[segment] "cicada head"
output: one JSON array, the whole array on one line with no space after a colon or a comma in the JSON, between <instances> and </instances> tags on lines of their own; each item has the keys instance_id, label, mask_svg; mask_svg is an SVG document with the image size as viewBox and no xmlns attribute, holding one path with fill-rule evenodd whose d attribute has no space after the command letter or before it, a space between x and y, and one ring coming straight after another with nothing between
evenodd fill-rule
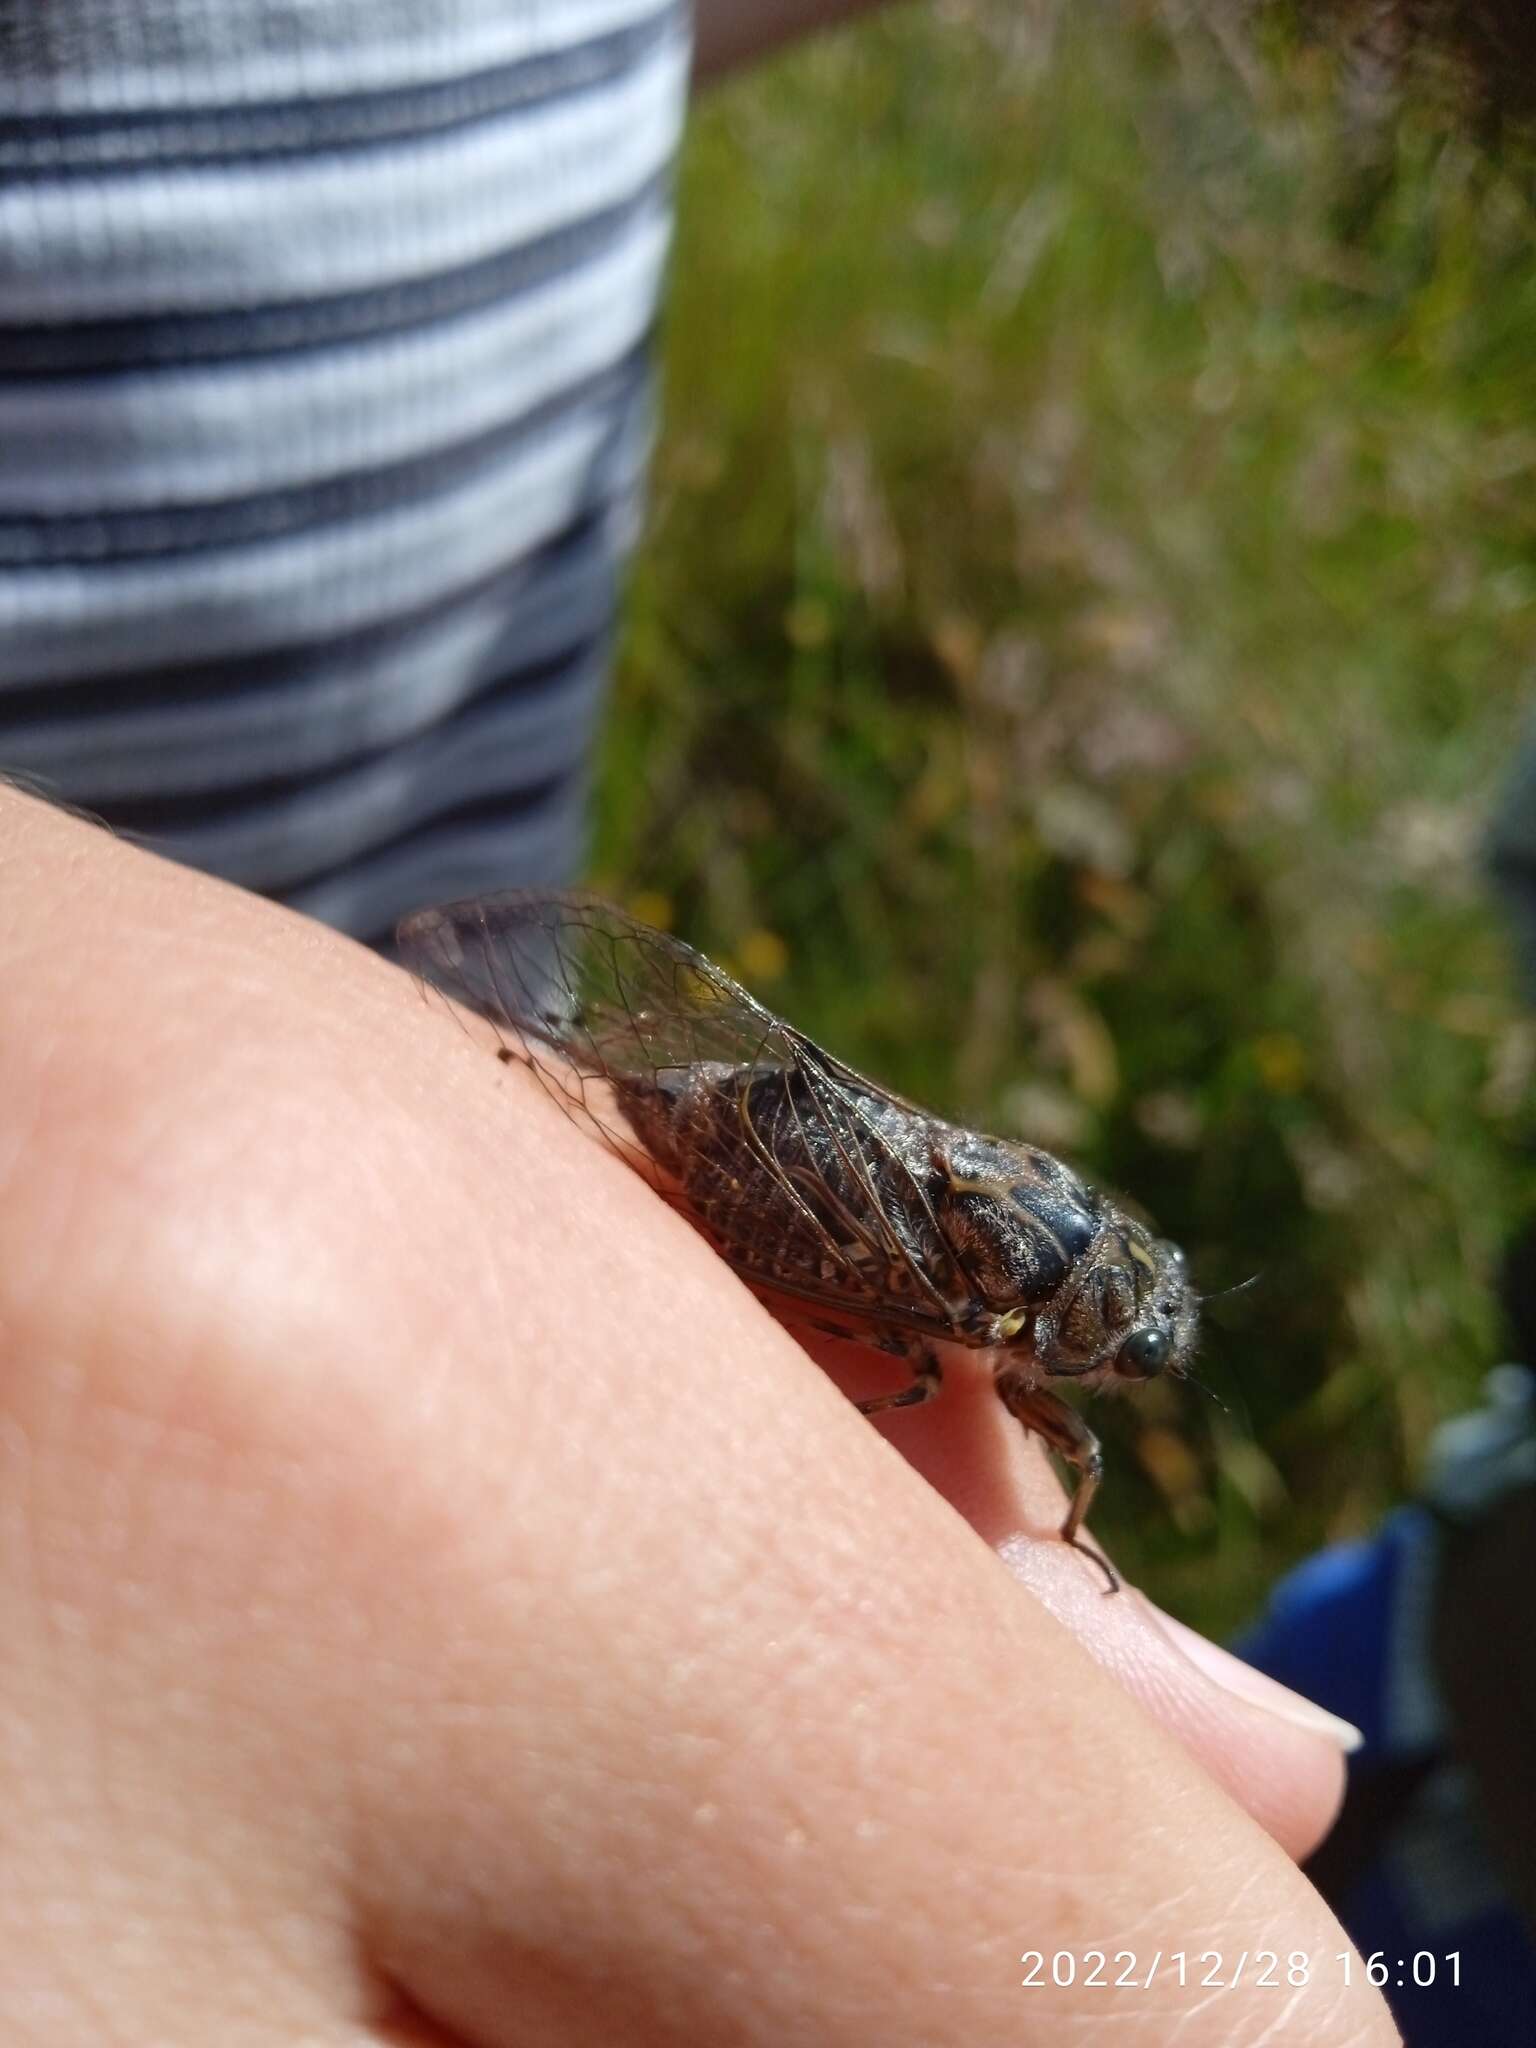
<instances>
[{"instance_id":1,"label":"cicada head","mask_svg":"<svg viewBox=\"0 0 1536 2048\"><path fill-rule=\"evenodd\" d=\"M1077 1283L1056 1314L1036 1319L1033 1348L1038 1369L1047 1377L1072 1377L1095 1385L1140 1383L1167 1373L1184 1374L1192 1359L1198 1335L1199 1299L1189 1279L1185 1255L1177 1245L1155 1236L1145 1225L1106 1202L1105 1226L1076 1276Z\"/></svg>"}]
</instances>

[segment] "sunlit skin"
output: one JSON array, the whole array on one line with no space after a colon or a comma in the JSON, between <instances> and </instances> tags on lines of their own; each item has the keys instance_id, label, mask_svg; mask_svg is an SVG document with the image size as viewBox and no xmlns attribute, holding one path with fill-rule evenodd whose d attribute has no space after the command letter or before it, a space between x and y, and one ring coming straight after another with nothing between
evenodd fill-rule
<instances>
[{"instance_id":1,"label":"sunlit skin","mask_svg":"<svg viewBox=\"0 0 1536 2048\"><path fill-rule=\"evenodd\" d=\"M1339 1742L1298 1700L1195 1658L1132 1589L1112 1600L1055 1537L1062 1494L979 1375L959 1378L929 1416L865 1422L847 1400L889 1386L890 1361L827 1343L824 1372L678 1216L392 968L297 918L156 862L34 802L0 791L0 1593L1 2035L8 2044L596 2044L1078 2044L1109 2008L1128 2043L1391 2042L1379 1995L1327 1962L1348 1945L1293 1863L1327 1827L1341 1790ZM1021 1951L1109 1944L1134 1949L1303 1949L1319 1964L1300 1988L1020 1991Z\"/></svg>"}]
</instances>

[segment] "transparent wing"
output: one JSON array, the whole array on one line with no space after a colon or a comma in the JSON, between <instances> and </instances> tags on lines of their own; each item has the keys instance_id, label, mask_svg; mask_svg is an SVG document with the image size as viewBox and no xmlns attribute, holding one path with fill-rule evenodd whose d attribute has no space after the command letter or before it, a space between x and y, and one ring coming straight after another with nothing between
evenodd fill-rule
<instances>
[{"instance_id":1,"label":"transparent wing","mask_svg":"<svg viewBox=\"0 0 1536 2048\"><path fill-rule=\"evenodd\" d=\"M594 896L576 891L508 891L416 913L400 925L396 941L401 960L424 980L493 1023L505 1048L531 1065L568 1105L626 1150L610 1126L612 1084L652 1081L709 1061L739 1066L780 1065L793 1057L790 1032L704 955Z\"/></svg>"},{"instance_id":2,"label":"transparent wing","mask_svg":"<svg viewBox=\"0 0 1536 2048\"><path fill-rule=\"evenodd\" d=\"M949 1326L956 1296L965 1290L917 1176L871 1112L872 1105L920 1114L832 1058L758 1002L702 953L584 892L509 891L417 913L403 922L396 937L401 961L428 983L492 1023L506 1052L528 1064L563 1107L657 1186L655 1163L624 1114L626 1084L645 1086L711 1062L743 1074L794 1074L803 1084L784 1099L795 1108L764 1124L743 1113L741 1131L779 1205L782 1240L804 1247L804 1273L793 1292L847 1306L851 1295L873 1310L890 1294L883 1277L898 1265L913 1276L900 1313L935 1328ZM727 1258L745 1270L752 1263L745 1253L775 1227L757 1188L733 1216L727 1200L710 1201L707 1225ZM807 1162L822 1162L821 1186L808 1187Z\"/></svg>"}]
</instances>

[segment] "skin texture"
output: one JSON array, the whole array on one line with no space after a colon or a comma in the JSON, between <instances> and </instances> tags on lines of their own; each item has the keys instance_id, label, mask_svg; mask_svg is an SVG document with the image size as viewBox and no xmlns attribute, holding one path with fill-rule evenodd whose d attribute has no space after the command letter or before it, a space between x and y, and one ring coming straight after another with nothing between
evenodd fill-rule
<instances>
[{"instance_id":1,"label":"skin texture","mask_svg":"<svg viewBox=\"0 0 1536 2048\"><path fill-rule=\"evenodd\" d=\"M1348 1944L1291 1860L1325 1829L1340 1790L1336 1743L1214 1683L1133 1593L1106 1600L1090 1567L1053 1541L1062 1495L981 1381L954 1375L940 1404L871 1425L672 1212L405 977L333 935L0 789L0 1859L0 2036L9 2044L559 2044L975 2048L1094 2039L1111 2012L1123 2044L1386 2043L1396 2038L1377 1995L1333 1960ZM1020 1989L1022 1951L1125 1949L1306 1952L1311 1984ZM878 1390L891 1364L848 1352L834 1362L846 1390Z\"/></svg>"}]
</instances>

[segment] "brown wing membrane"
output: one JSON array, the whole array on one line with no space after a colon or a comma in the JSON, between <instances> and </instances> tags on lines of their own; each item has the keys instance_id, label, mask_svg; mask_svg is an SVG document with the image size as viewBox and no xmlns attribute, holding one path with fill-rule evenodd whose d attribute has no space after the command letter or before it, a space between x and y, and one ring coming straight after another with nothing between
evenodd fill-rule
<instances>
[{"instance_id":1,"label":"brown wing membrane","mask_svg":"<svg viewBox=\"0 0 1536 2048\"><path fill-rule=\"evenodd\" d=\"M780 1115L769 1124L752 1119L741 1094L740 1141L763 1170L764 1181L744 1191L740 1216L730 1214L730 1197L711 1197L707 1226L727 1258L750 1276L761 1269L750 1255L774 1228L798 1259L789 1291L847 1308L851 1297L942 1332L961 1284L913 1166L877 1123L868 1104L914 1118L918 1113L825 1055L691 947L582 892L511 891L417 913L398 929L399 957L425 981L490 1021L509 1052L530 1066L563 1107L657 1186L654 1160L625 1113L626 1089L682 1083L690 1071L711 1063L748 1080L785 1076ZM893 1303L886 1274L899 1265L911 1275L904 1303ZM764 1187L779 1215L764 1214Z\"/></svg>"}]
</instances>

